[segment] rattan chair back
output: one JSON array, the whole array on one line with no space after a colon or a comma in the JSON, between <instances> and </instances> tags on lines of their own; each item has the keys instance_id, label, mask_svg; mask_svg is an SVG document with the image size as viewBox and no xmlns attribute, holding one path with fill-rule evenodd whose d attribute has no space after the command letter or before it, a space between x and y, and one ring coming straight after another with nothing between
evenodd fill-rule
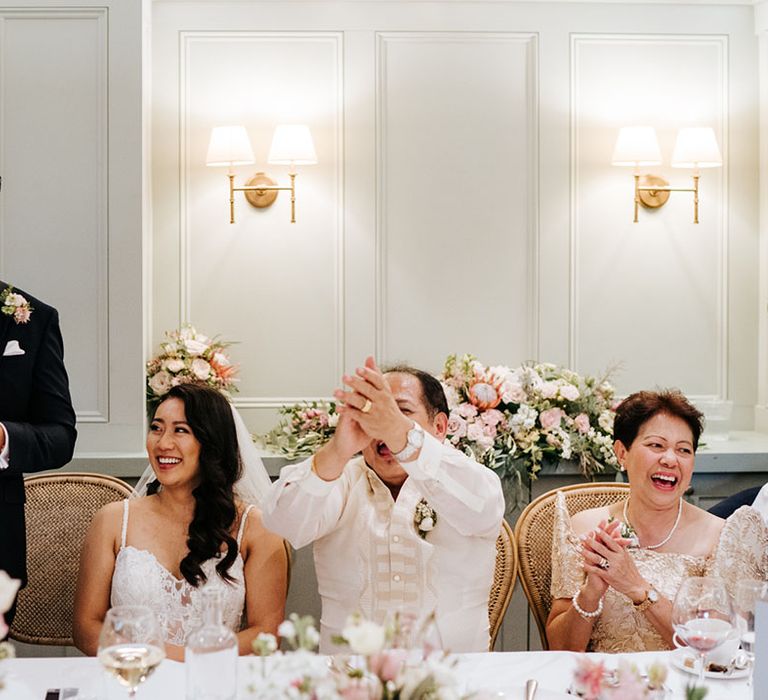
<instances>
[{"instance_id":1,"label":"rattan chair back","mask_svg":"<svg viewBox=\"0 0 768 700\"><path fill-rule=\"evenodd\" d=\"M509 604L517 577L517 549L515 545L515 535L507 522L503 519L501 531L496 542L496 556L493 581L489 596L489 628L490 636L489 651L493 650L504 616Z\"/></svg>"},{"instance_id":2,"label":"rattan chair back","mask_svg":"<svg viewBox=\"0 0 768 700\"><path fill-rule=\"evenodd\" d=\"M27 552L28 584L19 594L16 616L10 629L10 637L18 641L34 644L71 646L74 598L79 568L80 552L85 535L95 513L105 504L128 497L133 492L129 484L110 476L87 473L66 473L62 474L32 476L25 479L26 500Z\"/></svg>"},{"instance_id":3,"label":"rattan chair back","mask_svg":"<svg viewBox=\"0 0 768 700\"><path fill-rule=\"evenodd\" d=\"M540 633L542 648L548 649L545 626L552 602L550 591L551 575L551 559L555 501L557 490L564 491L568 510L571 515L580 511L612 504L627 497L629 492L629 484L613 482L596 482L568 486L548 492L538 497L527 506L516 522L515 537L517 543L519 574L522 586Z\"/></svg>"}]
</instances>

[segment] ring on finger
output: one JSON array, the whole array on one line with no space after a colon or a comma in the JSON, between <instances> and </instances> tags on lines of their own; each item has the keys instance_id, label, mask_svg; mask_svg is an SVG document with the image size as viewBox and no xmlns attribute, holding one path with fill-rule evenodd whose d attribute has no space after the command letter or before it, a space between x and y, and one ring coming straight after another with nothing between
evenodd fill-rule
<instances>
[{"instance_id":1,"label":"ring on finger","mask_svg":"<svg viewBox=\"0 0 768 700\"><path fill-rule=\"evenodd\" d=\"M373 405L371 400L370 399L366 399L365 403L361 409L362 413L369 413Z\"/></svg>"},{"instance_id":2,"label":"ring on finger","mask_svg":"<svg viewBox=\"0 0 768 700\"><path fill-rule=\"evenodd\" d=\"M608 569L610 565L609 561L604 557L601 557L599 562L597 563L598 567L604 570Z\"/></svg>"}]
</instances>

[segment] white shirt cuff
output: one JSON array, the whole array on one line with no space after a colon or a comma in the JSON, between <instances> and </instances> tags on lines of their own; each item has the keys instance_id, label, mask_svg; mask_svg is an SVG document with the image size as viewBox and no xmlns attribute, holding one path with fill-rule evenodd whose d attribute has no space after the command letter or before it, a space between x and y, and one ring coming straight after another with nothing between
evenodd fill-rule
<instances>
[{"instance_id":1,"label":"white shirt cuff","mask_svg":"<svg viewBox=\"0 0 768 700\"><path fill-rule=\"evenodd\" d=\"M5 435L5 439L3 448L0 452L0 469L4 469L8 468L9 464L9 458L10 454L9 449L9 437L4 425L0 422L0 427Z\"/></svg>"}]
</instances>

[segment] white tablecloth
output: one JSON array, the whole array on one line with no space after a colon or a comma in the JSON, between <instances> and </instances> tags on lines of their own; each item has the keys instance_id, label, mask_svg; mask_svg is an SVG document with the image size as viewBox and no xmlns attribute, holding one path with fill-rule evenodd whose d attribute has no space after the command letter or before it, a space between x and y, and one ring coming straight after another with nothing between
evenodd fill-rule
<instances>
[{"instance_id":1,"label":"white tablecloth","mask_svg":"<svg viewBox=\"0 0 768 700\"><path fill-rule=\"evenodd\" d=\"M565 695L578 655L570 652L516 652L459 655L457 668L466 692L477 690L501 691L505 700L523 700L526 679L535 677L539 682L539 691L536 700L573 700L572 696ZM126 692L104 673L95 658L21 658L7 661L11 674L11 685L0 693L0 700L43 700L48 688L80 687L83 700L125 700ZM185 700L185 677L184 664L165 660L149 680L138 689L137 700ZM672 699L684 698L683 688L695 677L673 668L670 662L671 653L645 653L624 655L591 655L607 659L609 667L615 667L620 657L628 658L644 670L655 658L664 662L671 668L667 685L673 692ZM753 700L744 679L706 680L709 688L708 700ZM238 682L241 690L239 698L248 698L246 687L258 679L254 656L239 659ZM30 692L24 697L23 687Z\"/></svg>"}]
</instances>

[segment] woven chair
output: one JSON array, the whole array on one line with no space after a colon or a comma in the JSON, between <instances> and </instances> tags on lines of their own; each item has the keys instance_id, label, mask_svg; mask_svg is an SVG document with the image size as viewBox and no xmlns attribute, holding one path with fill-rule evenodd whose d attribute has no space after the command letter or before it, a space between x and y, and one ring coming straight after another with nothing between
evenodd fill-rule
<instances>
[{"instance_id":1,"label":"woven chair","mask_svg":"<svg viewBox=\"0 0 768 700\"><path fill-rule=\"evenodd\" d=\"M87 530L95 513L105 504L128 497L132 490L128 484L111 476L86 473L66 473L64 474L32 476L25 479L27 540L28 586L19 593L16 615L10 630L10 637L18 641L33 644L71 646L74 598L79 568L80 551Z\"/></svg>"},{"instance_id":2,"label":"woven chair","mask_svg":"<svg viewBox=\"0 0 768 700\"><path fill-rule=\"evenodd\" d=\"M489 629L490 635L489 652L493 650L503 619L511 598L517 576L517 550L515 546L515 535L507 522L503 519L501 531L496 542L496 557L493 581L489 596Z\"/></svg>"},{"instance_id":3,"label":"woven chair","mask_svg":"<svg viewBox=\"0 0 768 700\"><path fill-rule=\"evenodd\" d=\"M627 497L629 492L629 484L612 482L596 482L568 486L548 492L538 497L527 506L517 521L515 529L515 538L517 542L519 574L523 589L538 627L543 649L549 649L544 627L550 611L552 599L550 593L551 573L551 558L555 501L557 490L564 491L568 510L571 515L582 510L610 505Z\"/></svg>"}]
</instances>

